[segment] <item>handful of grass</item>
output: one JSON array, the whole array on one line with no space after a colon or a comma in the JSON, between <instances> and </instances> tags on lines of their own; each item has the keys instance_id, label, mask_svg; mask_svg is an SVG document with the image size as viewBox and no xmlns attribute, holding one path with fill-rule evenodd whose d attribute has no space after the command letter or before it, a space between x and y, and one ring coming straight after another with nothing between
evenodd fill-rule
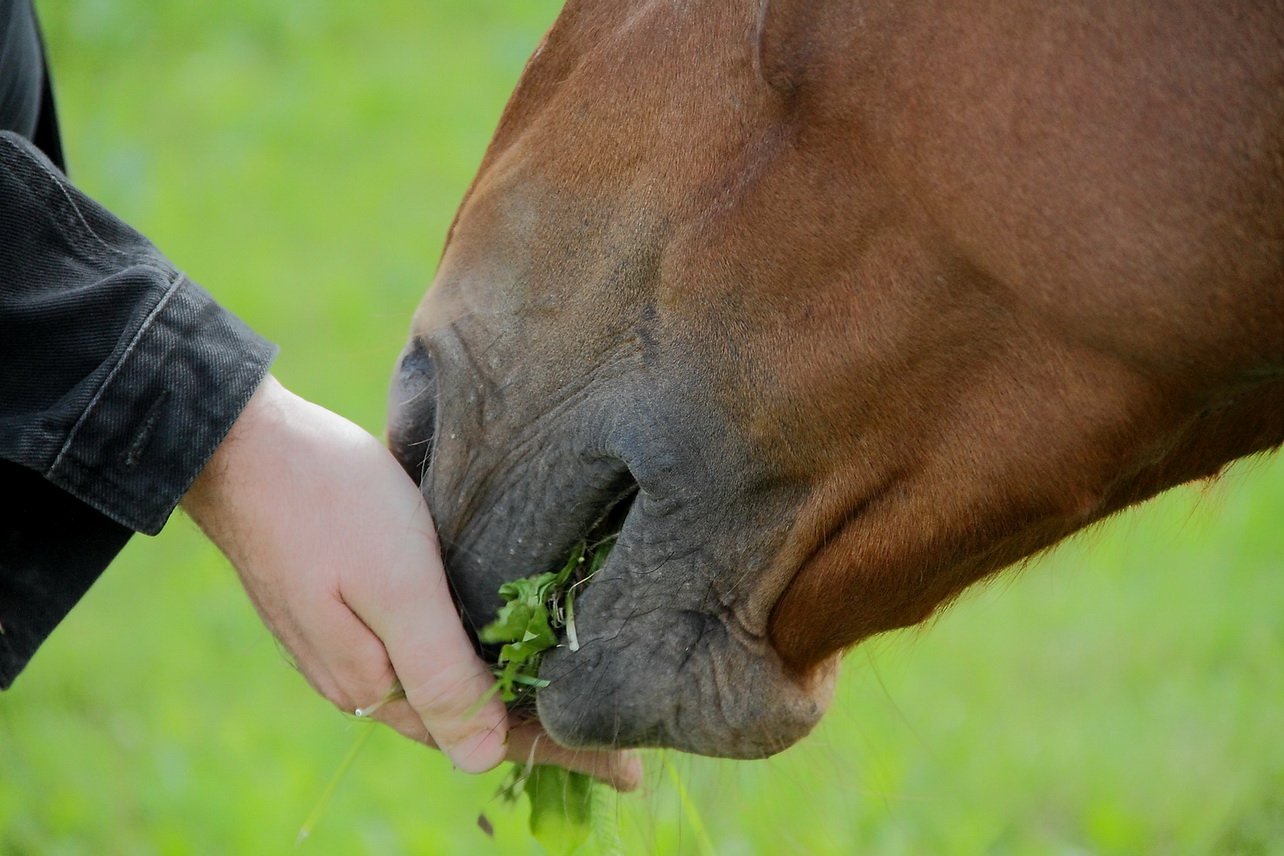
<instances>
[{"instance_id":1,"label":"handful of grass","mask_svg":"<svg viewBox=\"0 0 1284 856\"><path fill-rule=\"evenodd\" d=\"M574 599L576 587L585 583L601 568L613 544L613 538L590 547L584 542L579 542L560 571L542 573L504 583L498 591L506 602L499 611L495 620L480 630L479 637L485 644L503 644L494 670L503 700L511 706L527 699L548 682L538 678L538 668L544 652L557 645L557 630L565 628L568 646L573 652L579 648L574 619Z\"/></svg>"},{"instance_id":2,"label":"handful of grass","mask_svg":"<svg viewBox=\"0 0 1284 856\"><path fill-rule=\"evenodd\" d=\"M579 646L574 617L575 589L593 577L604 563L615 539L610 539L594 545L579 542L560 571L542 573L504 583L498 592L506 601L494 621L482 628L478 637L486 644L502 644L494 671L502 699L512 708L532 700L535 692L549 683L537 676L543 653L557 645L557 631L564 628L568 647L574 652ZM528 764L514 766L499 795L513 801L524 791L531 803L530 828L533 836L552 853L570 853L587 839L591 829L593 782L590 776L553 766Z\"/></svg>"},{"instance_id":3,"label":"handful of grass","mask_svg":"<svg viewBox=\"0 0 1284 856\"><path fill-rule=\"evenodd\" d=\"M573 652L579 648L574 619L574 592L601 569L615 541L614 536L591 545L580 541L559 571L538 574L504 583L498 592L506 601L494 621L482 628L478 637L486 644L502 644L493 672L497 680L497 690L510 709L533 701L534 692L549 683L537 677L543 653L557 645L557 630L565 630L568 646ZM590 776L551 765L515 764L498 795L513 802L524 792L531 801L530 829L534 837L550 852L569 855L587 839L593 826L594 782ZM310 836L342 779L372 732L366 730L358 737L299 831L296 844ZM381 700L354 712L358 719L368 718L386 704L405 696L398 681ZM601 827L598 837L609 840L619 835Z\"/></svg>"}]
</instances>

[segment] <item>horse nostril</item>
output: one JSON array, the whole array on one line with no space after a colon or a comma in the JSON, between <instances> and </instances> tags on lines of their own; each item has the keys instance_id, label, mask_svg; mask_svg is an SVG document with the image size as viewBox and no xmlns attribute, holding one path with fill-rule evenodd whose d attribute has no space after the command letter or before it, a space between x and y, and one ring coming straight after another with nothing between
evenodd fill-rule
<instances>
[{"instance_id":1,"label":"horse nostril","mask_svg":"<svg viewBox=\"0 0 1284 856\"><path fill-rule=\"evenodd\" d=\"M435 429L437 388L435 373L429 353L419 338L412 338L400 357L390 390L388 426L388 443L392 453L415 481L421 483L430 463Z\"/></svg>"}]
</instances>

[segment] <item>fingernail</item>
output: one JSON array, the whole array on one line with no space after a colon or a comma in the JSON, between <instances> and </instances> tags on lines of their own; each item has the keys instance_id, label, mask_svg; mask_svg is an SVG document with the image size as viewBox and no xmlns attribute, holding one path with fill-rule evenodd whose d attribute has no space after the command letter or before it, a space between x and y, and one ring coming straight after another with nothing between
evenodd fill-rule
<instances>
[{"instance_id":1,"label":"fingernail","mask_svg":"<svg viewBox=\"0 0 1284 856\"><path fill-rule=\"evenodd\" d=\"M479 773L487 771L495 767L505 758L505 733L501 727L475 732L444 750L456 768L468 773Z\"/></svg>"}]
</instances>

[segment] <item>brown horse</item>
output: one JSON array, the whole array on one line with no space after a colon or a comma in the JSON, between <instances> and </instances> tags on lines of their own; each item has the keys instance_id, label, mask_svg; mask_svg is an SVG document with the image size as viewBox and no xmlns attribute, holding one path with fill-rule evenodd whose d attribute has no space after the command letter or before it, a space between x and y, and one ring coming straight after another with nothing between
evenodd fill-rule
<instances>
[{"instance_id":1,"label":"brown horse","mask_svg":"<svg viewBox=\"0 0 1284 856\"><path fill-rule=\"evenodd\" d=\"M870 635L922 621L968 585L1117 510L1284 441L1284 4L1277 0L844 2L821 0L571 0L529 63L459 213L394 384L391 442L434 508L461 607L474 624L492 615L501 581L558 565L580 538L620 530L610 561L577 602L579 650L560 649L545 661L538 715L567 746L660 745L739 758L770 754L805 734L826 708L839 654Z\"/></svg>"}]
</instances>

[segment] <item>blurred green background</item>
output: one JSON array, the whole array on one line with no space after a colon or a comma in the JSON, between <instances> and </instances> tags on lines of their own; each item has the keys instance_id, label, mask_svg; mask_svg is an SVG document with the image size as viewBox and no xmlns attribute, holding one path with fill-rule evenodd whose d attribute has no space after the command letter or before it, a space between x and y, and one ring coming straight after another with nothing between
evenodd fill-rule
<instances>
[{"instance_id":1,"label":"blurred green background","mask_svg":"<svg viewBox=\"0 0 1284 856\"><path fill-rule=\"evenodd\" d=\"M1180 489L973 593L929 628L879 639L850 655L835 708L812 737L774 759L751 764L673 757L703 821L703 837L657 761L644 793L610 800L629 853L1284 853L1284 458L1240 464L1216 484ZM522 65L560 5L544 0L157 3L153 0L69 0L41 3L74 180L150 237L196 279L283 349L275 371L294 390L381 432L387 378L454 212ZM261 626L226 563L179 514L160 537L136 539L0 700L0 853L266 853L290 851L296 833L360 728L311 693ZM523 813L491 802L501 774L465 777L436 754L380 730L368 744L302 853L539 853L523 831ZM482 810L498 828L492 841L476 825Z\"/></svg>"}]
</instances>

